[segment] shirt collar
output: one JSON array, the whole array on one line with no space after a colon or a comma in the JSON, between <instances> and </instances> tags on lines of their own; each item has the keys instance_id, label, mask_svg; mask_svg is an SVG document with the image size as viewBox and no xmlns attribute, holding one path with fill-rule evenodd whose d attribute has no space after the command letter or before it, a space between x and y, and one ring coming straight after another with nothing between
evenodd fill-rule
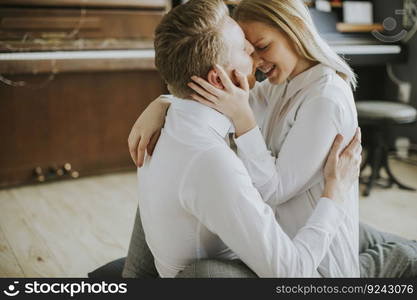
<instances>
[{"instance_id":1,"label":"shirt collar","mask_svg":"<svg viewBox=\"0 0 417 300\"><path fill-rule=\"evenodd\" d=\"M288 87L287 85L286 97L284 98L289 98L294 96L298 92L303 89L327 75L335 72L334 69L320 63L316 65L299 74L290 80L287 81Z\"/></svg>"},{"instance_id":2,"label":"shirt collar","mask_svg":"<svg viewBox=\"0 0 417 300\"><path fill-rule=\"evenodd\" d=\"M224 139L228 133L236 132L233 125L229 118L217 111L200 103L193 100L187 99L183 99L174 97L173 96L174 100L171 105L173 105L176 109L180 109L196 119L201 126L207 125L214 130Z\"/></svg>"}]
</instances>

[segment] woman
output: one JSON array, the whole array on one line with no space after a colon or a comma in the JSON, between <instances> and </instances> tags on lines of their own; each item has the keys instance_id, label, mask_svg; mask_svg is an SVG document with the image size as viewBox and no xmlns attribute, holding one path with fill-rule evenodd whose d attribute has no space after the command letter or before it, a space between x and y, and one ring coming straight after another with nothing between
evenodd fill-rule
<instances>
[{"instance_id":1,"label":"woman","mask_svg":"<svg viewBox=\"0 0 417 300\"><path fill-rule=\"evenodd\" d=\"M314 209L323 190L323 165L335 136L340 133L349 141L353 136L357 127L357 117L351 88L356 86L355 76L347 64L331 50L318 34L303 2L298 0L243 0L235 10L235 18L245 33L247 40L255 47L254 60L258 69L264 72L268 80L256 84L251 93L242 87L236 87L221 68L217 67L224 89L215 88L202 78L193 77L189 86L197 93L192 97L197 101L219 111L231 119L238 134L235 140L239 156L247 168L255 186L268 204L275 210L275 215L290 238L304 225ZM318 270L324 277L359 277L358 244L358 190L356 185L346 197L352 198L347 208L348 214ZM143 151L149 144L152 149L157 139L157 132L162 126L167 104L160 98L140 117L132 130L129 142L133 158L140 138L139 151ZM242 101L250 101L252 112L242 108ZM255 119L259 127L253 125L246 129ZM157 120L148 124L149 119ZM245 129L240 128L241 124L245 124ZM149 143L149 136L154 136Z\"/></svg>"}]
</instances>

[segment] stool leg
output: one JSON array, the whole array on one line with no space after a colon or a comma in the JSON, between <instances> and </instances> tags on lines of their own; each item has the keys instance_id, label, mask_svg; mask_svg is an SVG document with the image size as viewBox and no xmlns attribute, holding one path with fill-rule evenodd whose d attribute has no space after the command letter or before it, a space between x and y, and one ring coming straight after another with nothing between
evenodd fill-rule
<instances>
[{"instance_id":1,"label":"stool leg","mask_svg":"<svg viewBox=\"0 0 417 300\"><path fill-rule=\"evenodd\" d=\"M393 182L395 184L401 189L412 191L416 191L416 189L405 185L399 182L399 181L393 174L389 166L388 159L388 153L387 153L384 158L383 161L383 167L386 171L388 175L391 186Z\"/></svg>"},{"instance_id":2,"label":"stool leg","mask_svg":"<svg viewBox=\"0 0 417 300\"><path fill-rule=\"evenodd\" d=\"M359 181L361 184L365 184L368 182L367 179L362 176L362 173L365 168L369 165L371 164L372 157L372 153L373 151L371 147L369 147L368 151L367 151L365 159L364 159L361 167L360 168L360 174Z\"/></svg>"},{"instance_id":3,"label":"stool leg","mask_svg":"<svg viewBox=\"0 0 417 300\"><path fill-rule=\"evenodd\" d=\"M360 174L361 174L363 170L367 167L368 164L370 164L370 162L372 158L371 158L372 156L371 149L368 149L365 159L364 159L361 167L360 168Z\"/></svg>"}]
</instances>

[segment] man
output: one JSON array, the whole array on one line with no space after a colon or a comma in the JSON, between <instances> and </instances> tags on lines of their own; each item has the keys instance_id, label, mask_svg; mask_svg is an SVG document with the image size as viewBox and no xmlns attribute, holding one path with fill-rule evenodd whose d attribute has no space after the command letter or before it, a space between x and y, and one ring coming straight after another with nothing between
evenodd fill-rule
<instances>
[{"instance_id":1,"label":"man","mask_svg":"<svg viewBox=\"0 0 417 300\"><path fill-rule=\"evenodd\" d=\"M187 84L192 75L204 76L213 84L219 84L219 75L212 65L221 64L231 74L232 70L237 70L245 77L252 72L252 46L246 42L241 28L228 15L227 7L220 1L206 0L192 1L171 11L161 22L156 31L155 41L156 65L161 75L168 84L168 88L176 98L167 115L165 126L151 160L147 161L138 173L139 203L143 226L148 245L152 252L159 275L163 277L174 277L194 261L206 258L215 258L231 260L240 259L260 277L305 277L320 276L316 269L325 255L341 221L345 216L343 196L357 178L360 150L359 133L349 149L339 158L341 138L337 138L325 172L327 181L323 194L315 210L303 228L291 240L283 231L277 222L272 209L261 198L242 163L224 140L232 128L230 120L218 112L189 99L191 92ZM357 158L349 160L355 153ZM184 66L178 70L177 65Z\"/></svg>"},{"instance_id":2,"label":"man","mask_svg":"<svg viewBox=\"0 0 417 300\"><path fill-rule=\"evenodd\" d=\"M342 206L334 202L342 202L343 194L354 180L355 176L336 181L327 181L324 195L333 200L322 199L307 223L291 241L279 227L270 208L262 201L243 166L223 140L231 128L230 121L220 114L189 100L190 91L186 85L192 74L207 78L214 85L218 84L218 74L210 67L217 63L227 66L227 70L238 69L244 76L251 72L250 54L253 49L246 43L239 26L228 17L225 6L218 1L192 1L174 10L164 18L157 30L156 41L156 63L161 74L167 82L171 93L181 99L172 104L167 117L166 125L152 159L139 171L139 192L141 216L148 243L155 257L155 263L160 275L164 277L174 277L193 262L206 258L233 260L239 258L258 276L276 277L303 276L318 276L316 269L327 250L332 237L337 229L338 219L344 216ZM255 275L241 263L218 261L215 266L213 262L202 262L193 265L207 268L213 266L227 271L238 270L236 275ZM130 271L137 263L134 247L141 221L137 218L124 274L127 278L135 274ZM355 174L355 166L350 167L351 162L338 169L335 164L339 157L338 148L332 150L326 169L334 170L331 177L344 172ZM359 147L357 140L344 154L350 153ZM146 243L142 243L143 250L151 257L146 247ZM348 161L342 153L340 161Z\"/></svg>"}]
</instances>

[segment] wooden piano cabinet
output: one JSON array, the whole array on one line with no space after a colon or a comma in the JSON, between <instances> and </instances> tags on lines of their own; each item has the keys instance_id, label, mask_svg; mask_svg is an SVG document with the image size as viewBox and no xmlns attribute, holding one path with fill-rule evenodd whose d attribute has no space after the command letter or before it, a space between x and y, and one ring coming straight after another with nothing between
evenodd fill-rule
<instances>
[{"instance_id":1,"label":"wooden piano cabinet","mask_svg":"<svg viewBox=\"0 0 417 300\"><path fill-rule=\"evenodd\" d=\"M170 0L2 0L0 4L0 187L82 176L135 168L129 154L127 142L129 132L136 118L151 100L167 90L154 66L153 40L155 28L163 16L171 7Z\"/></svg>"},{"instance_id":2,"label":"wooden piano cabinet","mask_svg":"<svg viewBox=\"0 0 417 300\"><path fill-rule=\"evenodd\" d=\"M116 9L108 10L88 8L89 9L73 8L55 8L51 9L41 8L15 8L3 7L0 11L0 39L8 41L19 40L43 39L47 40L56 39L66 40L83 39L130 39L153 40L154 30L162 18L165 12L164 10L126 10Z\"/></svg>"},{"instance_id":3,"label":"wooden piano cabinet","mask_svg":"<svg viewBox=\"0 0 417 300\"><path fill-rule=\"evenodd\" d=\"M0 82L0 188L16 185L36 182L35 167L41 167L44 173L55 172L52 168L60 168L67 162L82 176L135 168L129 154L127 140L131 127L138 116L150 101L165 91L165 87L155 69L142 70L95 72L79 72L59 73L52 77L48 74L36 74L7 75L7 79L16 82L26 82L27 86L13 87Z\"/></svg>"},{"instance_id":4,"label":"wooden piano cabinet","mask_svg":"<svg viewBox=\"0 0 417 300\"><path fill-rule=\"evenodd\" d=\"M80 7L78 6L87 7L116 8L124 7L127 8L131 8L164 9L170 7L170 0L89 0L91 1L85 0L1 0L1 4L17 6L17 5L24 6L29 6L68 7Z\"/></svg>"}]
</instances>

